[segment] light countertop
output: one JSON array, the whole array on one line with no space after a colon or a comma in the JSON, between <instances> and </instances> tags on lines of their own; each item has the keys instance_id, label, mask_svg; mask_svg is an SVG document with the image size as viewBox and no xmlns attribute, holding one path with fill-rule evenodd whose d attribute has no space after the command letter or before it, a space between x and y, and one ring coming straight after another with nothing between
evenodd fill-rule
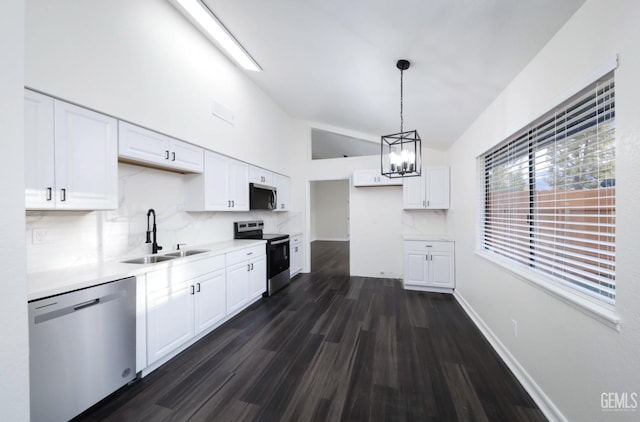
<instances>
[{"instance_id":1,"label":"light countertop","mask_svg":"<svg viewBox=\"0 0 640 422\"><path fill-rule=\"evenodd\" d=\"M187 247L183 249L206 249L208 252L150 264L129 264L120 262L132 258L137 258L141 256L128 256L113 260L88 265L31 273L27 274L28 301L35 300L92 286L132 276L138 276L148 272L222 254L267 243L263 240L228 240L220 242ZM176 251L163 251L162 255Z\"/></svg>"},{"instance_id":2,"label":"light countertop","mask_svg":"<svg viewBox=\"0 0 640 422\"><path fill-rule=\"evenodd\" d=\"M451 242L455 240L451 236L440 234L429 235L429 234L419 234L415 235L407 235L403 236L403 240L408 241L447 241Z\"/></svg>"}]
</instances>

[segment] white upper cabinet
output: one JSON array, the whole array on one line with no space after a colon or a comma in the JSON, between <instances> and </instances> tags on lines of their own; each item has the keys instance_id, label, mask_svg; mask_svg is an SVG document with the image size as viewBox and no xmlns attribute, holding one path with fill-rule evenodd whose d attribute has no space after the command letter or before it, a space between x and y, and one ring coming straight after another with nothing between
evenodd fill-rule
<instances>
[{"instance_id":1,"label":"white upper cabinet","mask_svg":"<svg viewBox=\"0 0 640 422\"><path fill-rule=\"evenodd\" d=\"M54 192L55 188L54 145L54 99L41 94L26 90L25 95L24 131L25 161L25 204L27 209L42 209L55 208Z\"/></svg>"},{"instance_id":2,"label":"white upper cabinet","mask_svg":"<svg viewBox=\"0 0 640 422\"><path fill-rule=\"evenodd\" d=\"M353 176L353 187L379 186L401 186L403 183L401 178L389 178L385 176L381 175L380 169L369 169L365 170L358 170L354 171Z\"/></svg>"},{"instance_id":3,"label":"white upper cabinet","mask_svg":"<svg viewBox=\"0 0 640 422\"><path fill-rule=\"evenodd\" d=\"M55 209L86 210L117 209L117 120L110 117L27 90L25 90L25 176L26 184L25 197L26 209Z\"/></svg>"},{"instance_id":4,"label":"white upper cabinet","mask_svg":"<svg viewBox=\"0 0 640 422\"><path fill-rule=\"evenodd\" d=\"M449 209L449 167L445 166L439 167L423 167L421 177L409 177L403 179L403 209Z\"/></svg>"},{"instance_id":5,"label":"white upper cabinet","mask_svg":"<svg viewBox=\"0 0 640 422\"><path fill-rule=\"evenodd\" d=\"M275 211L288 211L290 207L290 177L274 173L273 176L274 180L274 184L277 190L277 205Z\"/></svg>"},{"instance_id":6,"label":"white upper cabinet","mask_svg":"<svg viewBox=\"0 0 640 422\"><path fill-rule=\"evenodd\" d=\"M274 174L267 170L254 166L250 166L249 175L250 173L249 180L250 182L269 186L274 186L274 180L273 178Z\"/></svg>"},{"instance_id":7,"label":"white upper cabinet","mask_svg":"<svg viewBox=\"0 0 640 422\"><path fill-rule=\"evenodd\" d=\"M187 194L186 211L249 211L249 199L248 164L205 150L204 155L204 174L186 175L186 182Z\"/></svg>"},{"instance_id":8,"label":"white upper cabinet","mask_svg":"<svg viewBox=\"0 0 640 422\"><path fill-rule=\"evenodd\" d=\"M119 141L118 154L123 159L178 171L197 173L203 173L203 149L179 140L170 137L123 121L119 121Z\"/></svg>"},{"instance_id":9,"label":"white upper cabinet","mask_svg":"<svg viewBox=\"0 0 640 422\"><path fill-rule=\"evenodd\" d=\"M229 199L231 202L231 211L248 211L250 206L249 201L248 164L229 158L227 160L227 173L228 193Z\"/></svg>"}]
</instances>

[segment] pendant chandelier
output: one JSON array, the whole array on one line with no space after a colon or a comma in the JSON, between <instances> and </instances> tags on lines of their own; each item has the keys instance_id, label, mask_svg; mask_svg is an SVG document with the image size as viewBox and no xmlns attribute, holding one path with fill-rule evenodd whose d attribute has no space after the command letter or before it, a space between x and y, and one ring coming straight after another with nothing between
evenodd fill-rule
<instances>
[{"instance_id":1,"label":"pendant chandelier","mask_svg":"<svg viewBox=\"0 0 640 422\"><path fill-rule=\"evenodd\" d=\"M422 159L421 154L421 139L416 130L408 131L404 132L403 111L403 72L409 68L410 64L408 60L401 59L397 61L396 67L400 70L401 75L400 82L400 132L389 135L385 135L381 137L381 174L390 178L409 177L421 176Z\"/></svg>"}]
</instances>

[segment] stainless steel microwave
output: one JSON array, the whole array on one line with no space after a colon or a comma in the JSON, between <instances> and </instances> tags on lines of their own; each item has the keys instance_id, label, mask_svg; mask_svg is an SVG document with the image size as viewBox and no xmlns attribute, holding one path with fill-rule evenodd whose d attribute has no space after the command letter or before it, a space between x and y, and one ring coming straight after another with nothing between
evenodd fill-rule
<instances>
[{"instance_id":1,"label":"stainless steel microwave","mask_svg":"<svg viewBox=\"0 0 640 422\"><path fill-rule=\"evenodd\" d=\"M252 183L250 183L250 210L274 210L277 206L277 189L274 187Z\"/></svg>"}]
</instances>

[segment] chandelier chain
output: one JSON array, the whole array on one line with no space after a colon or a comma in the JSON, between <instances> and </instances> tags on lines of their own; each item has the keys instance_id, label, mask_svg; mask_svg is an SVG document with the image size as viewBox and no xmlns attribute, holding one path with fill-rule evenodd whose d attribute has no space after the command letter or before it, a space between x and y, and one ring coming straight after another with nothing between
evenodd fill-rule
<instances>
[{"instance_id":1,"label":"chandelier chain","mask_svg":"<svg viewBox=\"0 0 640 422\"><path fill-rule=\"evenodd\" d=\"M401 70L400 97L400 120L401 124L400 131L402 133L404 132L403 127L403 76L404 70Z\"/></svg>"}]
</instances>

